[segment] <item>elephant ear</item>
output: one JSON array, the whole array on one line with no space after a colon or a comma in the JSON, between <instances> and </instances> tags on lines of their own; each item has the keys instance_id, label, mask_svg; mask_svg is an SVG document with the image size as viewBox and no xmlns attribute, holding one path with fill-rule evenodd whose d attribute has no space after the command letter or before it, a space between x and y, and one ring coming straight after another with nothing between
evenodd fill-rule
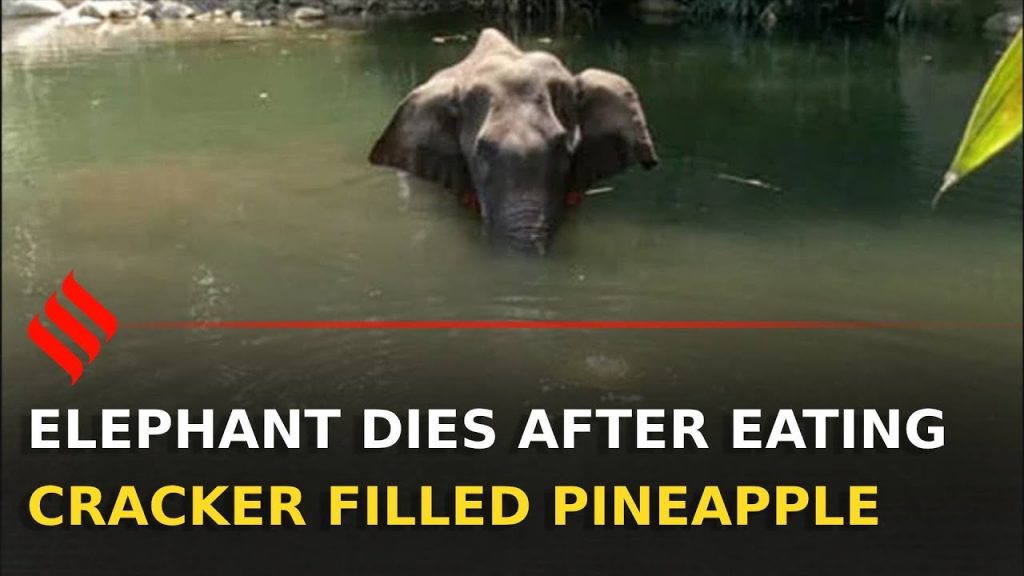
<instances>
[{"instance_id":1,"label":"elephant ear","mask_svg":"<svg viewBox=\"0 0 1024 576\"><path fill-rule=\"evenodd\" d=\"M374 146L369 156L370 164L397 168L421 178L435 182L457 191L467 190L469 183L468 169L459 145L457 129L458 121L457 86L453 80L446 78L435 78L415 89L402 101L387 127Z\"/></svg>"},{"instance_id":2,"label":"elephant ear","mask_svg":"<svg viewBox=\"0 0 1024 576\"><path fill-rule=\"evenodd\" d=\"M619 173L635 163L640 163L646 170L658 165L658 157L648 130L643 110L637 94L630 82L621 76L599 69L588 69L577 75L577 103L580 137L574 152L573 171L573 188L581 192L600 179Z\"/></svg>"}]
</instances>

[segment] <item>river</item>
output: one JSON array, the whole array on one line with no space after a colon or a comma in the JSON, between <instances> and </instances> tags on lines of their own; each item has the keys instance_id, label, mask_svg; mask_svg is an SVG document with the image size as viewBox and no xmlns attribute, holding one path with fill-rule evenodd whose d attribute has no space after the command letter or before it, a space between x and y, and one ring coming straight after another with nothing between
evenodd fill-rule
<instances>
[{"instance_id":1,"label":"river","mask_svg":"<svg viewBox=\"0 0 1024 576\"><path fill-rule=\"evenodd\" d=\"M475 216L439 190L405 185L393 171L369 166L366 153L407 90L465 54L470 44L431 38L475 30L479 21L443 16L347 29L156 28L42 34L5 22L3 56L3 387L5 455L22 449L23 411L39 405L180 407L409 406L665 405L673 403L711 410L750 406L935 407L946 409L951 429L947 460L874 460L905 497L954 462L974 469L1001 506L970 536L953 526L941 535L967 539L1001 568L1021 561L1000 556L1019 542L1022 273L1021 142L953 191L935 211L929 206L973 103L1003 41L973 36L835 30L817 33L606 23L574 32L520 31L515 39L525 47L554 51L574 70L600 66L630 77L640 94L663 163L651 173L635 170L606 182L612 190L589 197L571 216L544 259L495 254L481 236ZM146 330L135 323L154 321L235 320L471 320L858 320L948 324L956 327L833 331L492 331ZM79 281L118 316L122 328L74 387L25 337L25 327L71 268ZM941 553L927 561L873 565L870 554L853 559L865 572L907 574L946 562ZM893 516L943 524L918 502ZM828 456L828 473L850 472L846 461ZM65 471L92 474L85 460L72 460ZM773 461L755 457L732 465L754 469ZM885 548L886 544L855 533L851 542ZM951 483L950 492L982 481L973 476ZM768 544L751 552L750 563L773 552Z\"/></svg>"}]
</instances>

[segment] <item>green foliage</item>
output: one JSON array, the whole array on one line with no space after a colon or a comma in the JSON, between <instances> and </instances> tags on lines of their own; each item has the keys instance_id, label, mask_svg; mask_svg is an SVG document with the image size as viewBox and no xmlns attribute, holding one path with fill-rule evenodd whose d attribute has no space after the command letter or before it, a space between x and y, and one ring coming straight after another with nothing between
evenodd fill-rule
<instances>
[{"instance_id":1,"label":"green foliage","mask_svg":"<svg viewBox=\"0 0 1024 576\"><path fill-rule=\"evenodd\" d=\"M992 72L977 100L954 159L934 200L933 205L941 199L942 195L964 177L988 161L1020 136L1022 129L1022 55L1022 31L1018 30L1017 35Z\"/></svg>"},{"instance_id":2,"label":"green foliage","mask_svg":"<svg viewBox=\"0 0 1024 576\"><path fill-rule=\"evenodd\" d=\"M998 2L994 0L887 0L885 16L886 20L901 27L912 23L927 25L941 25L959 28L973 29L977 25L999 9Z\"/></svg>"},{"instance_id":3,"label":"green foliage","mask_svg":"<svg viewBox=\"0 0 1024 576\"><path fill-rule=\"evenodd\" d=\"M972 21L976 23L996 10L994 0L689 0L683 2L689 9L692 15L700 19L714 18L747 19L761 18L770 13L774 18L824 22L837 20L858 21L887 21L902 25L910 23L947 23Z\"/></svg>"}]
</instances>

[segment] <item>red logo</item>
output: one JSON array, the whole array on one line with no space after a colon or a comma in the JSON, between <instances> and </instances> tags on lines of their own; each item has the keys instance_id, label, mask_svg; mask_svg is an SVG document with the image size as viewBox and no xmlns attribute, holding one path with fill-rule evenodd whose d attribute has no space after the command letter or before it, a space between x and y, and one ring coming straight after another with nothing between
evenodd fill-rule
<instances>
[{"instance_id":1,"label":"red logo","mask_svg":"<svg viewBox=\"0 0 1024 576\"><path fill-rule=\"evenodd\" d=\"M99 340L93 332L69 312L58 300L56 292L49 297L44 307L44 312L49 321L74 343L86 353L90 364L99 353L101 345ZM37 313L28 325L28 337L71 377L71 386L76 383L85 368L80 358L43 326ZM108 342L117 330L118 323L116 317L75 281L72 270L63 281L60 292L102 331Z\"/></svg>"}]
</instances>

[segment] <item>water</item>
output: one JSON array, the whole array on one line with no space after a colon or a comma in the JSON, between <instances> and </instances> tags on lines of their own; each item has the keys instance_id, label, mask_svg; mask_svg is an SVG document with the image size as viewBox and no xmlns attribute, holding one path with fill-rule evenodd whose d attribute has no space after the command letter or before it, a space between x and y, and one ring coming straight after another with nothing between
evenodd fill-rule
<instances>
[{"instance_id":1,"label":"water","mask_svg":"<svg viewBox=\"0 0 1024 576\"><path fill-rule=\"evenodd\" d=\"M638 86L664 163L651 174L636 170L609 182L614 191L590 198L562 230L549 259L499 259L484 246L474 217L445 194L420 186L403 186L393 171L368 166L366 153L403 94L435 70L460 58L469 46L431 44L432 35L471 27L428 20L360 30L242 31L232 27L130 31L98 37L93 31L29 44L23 30L8 31L3 59L3 201L5 356L21 361L23 325L70 268L126 321L209 319L839 319L1002 322L1021 318L1021 148L1019 144L957 190L937 213L927 207L999 43L982 39L837 35L814 38L619 26L540 44L541 35L520 37L526 47L555 50L573 70L593 65L621 71ZM541 361L563 362L564 334L490 334L487 345L535 349ZM1001 333L980 336L979 355L1014 342ZM400 372L424 351L400 349L387 363ZM633 365L628 349L598 350ZM737 178L765 182L770 188L740 183ZM333 349L317 360L335 362Z\"/></svg>"},{"instance_id":2,"label":"water","mask_svg":"<svg viewBox=\"0 0 1024 576\"><path fill-rule=\"evenodd\" d=\"M954 539L1000 568L1021 562L1005 552L1019 539L1021 334L1018 329L969 328L810 333L533 331L459 332L145 331L129 325L146 320L501 319L761 320L845 319L1019 324L1022 316L1021 143L956 189L935 213L928 206L1000 42L985 38L846 32L765 34L607 23L592 31L519 33L522 46L555 51L572 70L601 66L627 75L639 90L663 162L655 172L633 171L607 182L613 191L589 198L569 219L545 259L497 256L486 247L473 215L448 196L366 163L368 149L407 90L469 51L465 43L433 44L431 37L473 29L471 20L443 18L384 24L356 30L122 29L47 37L5 22L3 57L3 386L5 459L23 446L22 414L37 405L89 407L495 406L513 425L526 406L687 405L715 411L747 406L940 407L948 412L950 444L941 457L865 456L876 476L857 471L842 456L786 457L788 467L887 484L908 499L944 470L969 468L940 489L984 491L994 502L983 525L964 506L950 513L913 501L889 504L896 536L889 544L864 533L845 541L899 555L901 538L924 538L897 521L947 526L931 543ZM118 315L124 326L75 388L24 337L25 326L69 270ZM854 562L866 572L906 574L950 561L947 550L930 558L882 565L865 555ZM58 466L19 459L19 466L80 479L103 475L84 460L67 457ZM716 455L704 459L756 474L775 461L755 456L740 462ZM427 475L438 459L412 457L391 467ZM664 462L635 455L631 470L654 479ZM550 458L543 463L554 477L572 477L572 469ZM785 544L777 541L749 553L752 565ZM183 474L192 455L159 466ZM520 460L513 472L503 465L502 479L532 472ZM486 468L460 459L472 475Z\"/></svg>"}]
</instances>

